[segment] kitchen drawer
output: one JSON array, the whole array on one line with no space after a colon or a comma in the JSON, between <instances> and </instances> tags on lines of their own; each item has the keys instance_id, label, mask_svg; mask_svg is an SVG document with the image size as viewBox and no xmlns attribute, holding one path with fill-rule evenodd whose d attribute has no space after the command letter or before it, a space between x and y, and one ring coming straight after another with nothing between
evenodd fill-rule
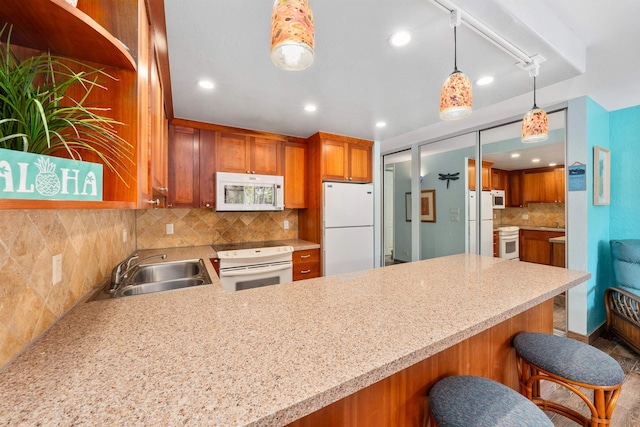
<instances>
[{"instance_id":1,"label":"kitchen drawer","mask_svg":"<svg viewBox=\"0 0 640 427\"><path fill-rule=\"evenodd\" d=\"M320 249L312 249L310 250L293 251L293 281L302 280L321 276L320 265Z\"/></svg>"}]
</instances>

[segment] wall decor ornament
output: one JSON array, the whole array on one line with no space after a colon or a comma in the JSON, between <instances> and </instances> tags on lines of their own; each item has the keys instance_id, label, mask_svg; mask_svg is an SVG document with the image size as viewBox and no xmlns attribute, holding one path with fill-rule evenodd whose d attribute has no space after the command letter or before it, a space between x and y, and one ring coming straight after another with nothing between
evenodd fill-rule
<instances>
[{"instance_id":1,"label":"wall decor ornament","mask_svg":"<svg viewBox=\"0 0 640 427\"><path fill-rule=\"evenodd\" d=\"M594 169L593 196L593 205L610 205L610 150L604 148L599 146L594 146Z\"/></svg>"},{"instance_id":2,"label":"wall decor ornament","mask_svg":"<svg viewBox=\"0 0 640 427\"><path fill-rule=\"evenodd\" d=\"M436 204L435 189L431 189L429 190L422 190L421 195L421 199L420 214L421 222L436 222Z\"/></svg>"},{"instance_id":3,"label":"wall decor ornament","mask_svg":"<svg viewBox=\"0 0 640 427\"><path fill-rule=\"evenodd\" d=\"M459 176L460 172L456 172L458 173L446 174L439 174L439 180L445 180L448 182L447 183L446 187L448 190L450 181L452 180L454 181L459 179Z\"/></svg>"}]
</instances>

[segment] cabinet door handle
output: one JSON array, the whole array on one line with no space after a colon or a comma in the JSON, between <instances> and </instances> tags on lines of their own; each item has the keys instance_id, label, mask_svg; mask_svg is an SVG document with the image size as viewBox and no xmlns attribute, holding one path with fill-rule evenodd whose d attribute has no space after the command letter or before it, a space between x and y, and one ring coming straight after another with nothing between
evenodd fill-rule
<instances>
[{"instance_id":1,"label":"cabinet door handle","mask_svg":"<svg viewBox=\"0 0 640 427\"><path fill-rule=\"evenodd\" d=\"M159 199L155 199L157 200L148 200L147 203L159 206L160 204L160 203Z\"/></svg>"},{"instance_id":2,"label":"cabinet door handle","mask_svg":"<svg viewBox=\"0 0 640 427\"><path fill-rule=\"evenodd\" d=\"M301 255L300 258L303 259L309 258L312 256L310 255Z\"/></svg>"},{"instance_id":3,"label":"cabinet door handle","mask_svg":"<svg viewBox=\"0 0 640 427\"><path fill-rule=\"evenodd\" d=\"M302 274L307 274L311 272L310 268L309 270L303 270L299 273Z\"/></svg>"}]
</instances>

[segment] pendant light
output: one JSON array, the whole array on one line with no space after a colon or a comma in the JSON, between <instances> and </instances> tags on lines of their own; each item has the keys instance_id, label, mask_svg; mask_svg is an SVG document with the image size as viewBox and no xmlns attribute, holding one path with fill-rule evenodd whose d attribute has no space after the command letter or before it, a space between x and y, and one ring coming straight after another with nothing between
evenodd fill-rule
<instances>
[{"instance_id":1,"label":"pendant light","mask_svg":"<svg viewBox=\"0 0 640 427\"><path fill-rule=\"evenodd\" d=\"M534 84L534 103L532 108L524 116L522 124L522 128L521 139L523 143L534 143L544 141L548 139L548 118L546 112L538 107L536 104L536 78L538 71L538 65L537 64L530 70L530 74L533 78Z\"/></svg>"},{"instance_id":2,"label":"pendant light","mask_svg":"<svg viewBox=\"0 0 640 427\"><path fill-rule=\"evenodd\" d=\"M307 0L275 0L273 8L271 31L271 58L275 65L282 69L292 71L299 71L308 68L314 61L314 29L313 16Z\"/></svg>"},{"instance_id":3,"label":"pendant light","mask_svg":"<svg viewBox=\"0 0 640 427\"><path fill-rule=\"evenodd\" d=\"M442 86L440 97L440 118L443 120L457 120L469 116L472 112L472 88L470 80L466 75L457 69L457 35L456 30L461 21L461 17L458 10L451 11L450 24L454 30L454 70L449 76Z\"/></svg>"}]
</instances>

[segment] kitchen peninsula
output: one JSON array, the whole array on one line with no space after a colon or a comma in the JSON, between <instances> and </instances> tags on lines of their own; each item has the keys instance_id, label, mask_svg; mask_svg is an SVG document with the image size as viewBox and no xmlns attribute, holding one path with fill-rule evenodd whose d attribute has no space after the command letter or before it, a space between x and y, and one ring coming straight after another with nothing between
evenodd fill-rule
<instances>
[{"instance_id":1,"label":"kitchen peninsula","mask_svg":"<svg viewBox=\"0 0 640 427\"><path fill-rule=\"evenodd\" d=\"M0 413L3 424L82 425L198 425L237 426L322 425L382 425L411 425L424 414L424 392L441 376L467 372L492 377L513 386L517 385L510 338L521 330L552 331L552 298L591 277L589 273L502 259L464 254L232 293L224 292L211 268L214 285L128 298L79 304L0 374ZM181 257L211 257L211 246L181 251Z\"/></svg>"}]
</instances>

